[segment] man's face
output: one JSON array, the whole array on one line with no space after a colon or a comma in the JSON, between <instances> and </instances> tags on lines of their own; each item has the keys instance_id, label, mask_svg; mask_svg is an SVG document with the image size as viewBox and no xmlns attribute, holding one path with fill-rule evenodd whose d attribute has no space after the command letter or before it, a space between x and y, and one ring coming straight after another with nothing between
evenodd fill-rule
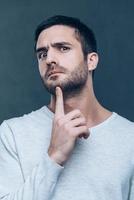
<instances>
[{"instance_id":1,"label":"man's face","mask_svg":"<svg viewBox=\"0 0 134 200\"><path fill-rule=\"evenodd\" d=\"M67 26L59 25L55 25L51 27L46 29L40 33L39 38L38 37L36 48L40 74L46 88L51 94L55 95L55 90L56 86L60 86L65 94L74 93L80 91L85 85L87 80L88 74L88 72L87 61L84 60L84 56L82 50L81 43L76 39L75 32L74 28L69 27Z\"/></svg>"}]
</instances>

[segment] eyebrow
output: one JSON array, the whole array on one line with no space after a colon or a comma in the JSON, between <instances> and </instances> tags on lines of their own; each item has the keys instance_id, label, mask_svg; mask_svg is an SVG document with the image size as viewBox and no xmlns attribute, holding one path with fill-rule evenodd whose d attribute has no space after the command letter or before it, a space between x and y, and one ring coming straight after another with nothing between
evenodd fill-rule
<instances>
[{"instance_id":1,"label":"eyebrow","mask_svg":"<svg viewBox=\"0 0 134 200\"><path fill-rule=\"evenodd\" d=\"M72 44L68 42L57 42L50 45L53 47L58 47L66 45L68 46L72 46ZM48 46L46 47L40 47L36 49L36 53L38 53L42 51L48 51L49 47Z\"/></svg>"},{"instance_id":2,"label":"eyebrow","mask_svg":"<svg viewBox=\"0 0 134 200\"><path fill-rule=\"evenodd\" d=\"M37 53L44 51L47 51L49 49L45 47L41 47L39 48L38 48L34 51Z\"/></svg>"}]
</instances>

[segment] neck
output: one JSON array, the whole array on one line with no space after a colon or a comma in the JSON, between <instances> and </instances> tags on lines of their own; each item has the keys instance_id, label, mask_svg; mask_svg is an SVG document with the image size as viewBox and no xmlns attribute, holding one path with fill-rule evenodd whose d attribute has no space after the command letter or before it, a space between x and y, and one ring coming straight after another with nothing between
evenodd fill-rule
<instances>
[{"instance_id":1,"label":"neck","mask_svg":"<svg viewBox=\"0 0 134 200\"><path fill-rule=\"evenodd\" d=\"M73 97L69 96L64 98L64 110L66 115L69 111L70 112L75 109L79 109L85 117L86 118L88 127L91 127L96 125L102 122L108 118L112 113L100 105L95 96L93 89L92 84L88 81L85 87L78 93L75 95L74 93ZM55 104L56 100L54 96L51 96L51 100L49 105L48 106L48 107L54 114L55 110Z\"/></svg>"}]
</instances>

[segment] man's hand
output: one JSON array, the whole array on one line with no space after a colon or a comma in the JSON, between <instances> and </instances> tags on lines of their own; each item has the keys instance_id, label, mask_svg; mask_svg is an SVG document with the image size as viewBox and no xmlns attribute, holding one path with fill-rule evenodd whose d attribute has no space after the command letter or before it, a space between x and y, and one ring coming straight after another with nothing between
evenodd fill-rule
<instances>
[{"instance_id":1,"label":"man's hand","mask_svg":"<svg viewBox=\"0 0 134 200\"><path fill-rule=\"evenodd\" d=\"M79 137L84 137L85 139L88 138L89 134L89 131L87 126L86 125L86 120L82 113L81 114L80 110L74 110L66 114L64 112L64 107L63 96L61 88L57 87L56 90L56 101L55 114L53 122L52 133L50 144L48 151L49 156L58 163L58 164L63 165L68 158L72 151L74 147L76 139Z\"/></svg>"}]
</instances>

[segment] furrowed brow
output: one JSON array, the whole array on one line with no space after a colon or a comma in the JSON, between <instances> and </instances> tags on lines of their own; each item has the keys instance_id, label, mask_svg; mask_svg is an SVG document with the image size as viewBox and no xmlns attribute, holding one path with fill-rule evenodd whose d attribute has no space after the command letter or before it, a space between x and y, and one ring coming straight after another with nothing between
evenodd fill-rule
<instances>
[{"instance_id":1,"label":"furrowed brow","mask_svg":"<svg viewBox=\"0 0 134 200\"><path fill-rule=\"evenodd\" d=\"M68 46L72 46L72 44L68 42L57 42L50 45L53 47L62 46L67 45Z\"/></svg>"},{"instance_id":2,"label":"furrowed brow","mask_svg":"<svg viewBox=\"0 0 134 200\"><path fill-rule=\"evenodd\" d=\"M38 53L44 51L48 51L48 48L44 47L41 47L36 49L36 53Z\"/></svg>"},{"instance_id":3,"label":"furrowed brow","mask_svg":"<svg viewBox=\"0 0 134 200\"><path fill-rule=\"evenodd\" d=\"M68 46L72 46L72 44L68 42L57 42L50 45L53 47L57 47L67 45ZM49 47L42 47L38 48L34 51L37 53L38 53L42 51L48 51Z\"/></svg>"}]
</instances>

